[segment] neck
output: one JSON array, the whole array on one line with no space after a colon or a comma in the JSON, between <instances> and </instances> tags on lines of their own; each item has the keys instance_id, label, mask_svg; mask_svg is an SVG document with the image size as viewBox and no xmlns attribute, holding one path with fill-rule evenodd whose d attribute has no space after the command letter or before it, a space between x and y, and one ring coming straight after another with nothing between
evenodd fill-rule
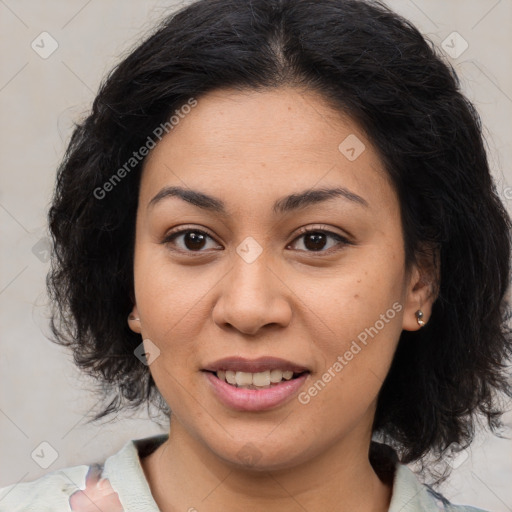
<instances>
[{"instance_id":1,"label":"neck","mask_svg":"<svg viewBox=\"0 0 512 512\"><path fill-rule=\"evenodd\" d=\"M391 497L391 486L382 482L375 472L368 458L370 436L365 440L354 431L351 436L330 447L327 451L292 467L272 471L243 469L221 458L195 439L191 438L179 422L174 422L168 440L149 456L140 460L154 498L162 512L173 512L180 510L205 512L222 510L226 512L245 511L287 512L333 510L340 512L349 512L355 509L362 512L384 512L388 510Z\"/></svg>"}]
</instances>

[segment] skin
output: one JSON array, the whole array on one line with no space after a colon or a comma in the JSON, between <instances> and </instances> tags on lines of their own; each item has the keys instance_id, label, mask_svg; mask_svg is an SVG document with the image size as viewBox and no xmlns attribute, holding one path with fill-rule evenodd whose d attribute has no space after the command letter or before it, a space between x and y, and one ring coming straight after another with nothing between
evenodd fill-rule
<instances>
[{"instance_id":1,"label":"skin","mask_svg":"<svg viewBox=\"0 0 512 512\"><path fill-rule=\"evenodd\" d=\"M159 348L160 354L149 367L156 384L172 411L169 440L141 462L155 501L163 512L182 510L215 511L388 511L392 489L380 481L369 462L368 453L377 396L388 371L402 330L419 330L414 312L421 308L428 322L434 297L425 267L406 268L398 198L375 150L355 121L331 109L316 93L290 88L262 91L217 90L206 95L149 154L142 173L136 227L134 275L136 296L129 327ZM377 322L396 302L403 307L306 405L295 398L270 411L238 412L220 403L200 369L219 358L237 355L251 359L268 355L287 359L312 369L302 391L309 389L347 350L360 333ZM367 207L339 196L283 215L272 212L272 204L281 197L319 187L343 187L365 199ZM226 203L226 217L207 211L176 197L168 197L148 207L152 198L165 186L179 186L212 195ZM182 235L167 244L161 242L172 229L204 230L212 237L197 245ZM297 231L302 227L327 230L347 238L349 245L329 236L317 246ZM364 143L366 149L352 162L337 147L351 133ZM263 252L249 265L235 250L249 235L258 242ZM238 452L250 443L252 462L243 461Z\"/></svg>"}]
</instances>

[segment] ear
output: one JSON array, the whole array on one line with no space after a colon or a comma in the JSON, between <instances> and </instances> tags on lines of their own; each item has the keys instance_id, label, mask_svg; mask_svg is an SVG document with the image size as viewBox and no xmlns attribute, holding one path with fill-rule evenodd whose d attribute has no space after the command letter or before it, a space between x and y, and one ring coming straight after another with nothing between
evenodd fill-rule
<instances>
[{"instance_id":1,"label":"ear","mask_svg":"<svg viewBox=\"0 0 512 512\"><path fill-rule=\"evenodd\" d=\"M132 309L132 310L128 316L128 324L130 328L132 331L140 334L141 332L141 327L140 320L138 312L137 307L135 304Z\"/></svg>"},{"instance_id":2,"label":"ear","mask_svg":"<svg viewBox=\"0 0 512 512\"><path fill-rule=\"evenodd\" d=\"M423 313L422 320L427 324L431 317L432 311L432 307L439 293L440 281L440 251L438 247L428 246L424 244L416 254L417 262L412 265L406 283L406 292L404 306L403 322L402 329L410 331L418 330L422 327L418 324L416 313L420 309Z\"/></svg>"}]
</instances>

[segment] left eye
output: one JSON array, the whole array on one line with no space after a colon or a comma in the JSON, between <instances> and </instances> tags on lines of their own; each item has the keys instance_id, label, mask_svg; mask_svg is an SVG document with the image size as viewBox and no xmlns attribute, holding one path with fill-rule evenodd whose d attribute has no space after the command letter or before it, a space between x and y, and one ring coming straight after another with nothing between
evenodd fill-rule
<instances>
[{"instance_id":1,"label":"left eye","mask_svg":"<svg viewBox=\"0 0 512 512\"><path fill-rule=\"evenodd\" d=\"M299 240L303 239L302 245L306 248L306 252L326 252L336 245L347 245L351 243L344 237L329 231L314 229L310 229L302 232L295 240ZM329 239L337 241L326 249L327 241Z\"/></svg>"},{"instance_id":2,"label":"left eye","mask_svg":"<svg viewBox=\"0 0 512 512\"><path fill-rule=\"evenodd\" d=\"M329 231L316 229L309 229L302 232L288 247L292 246L297 241L303 239L302 244L305 249L298 249L307 252L326 252L336 245L349 245L350 243L345 237ZM166 245L175 245L180 250L184 252L206 252L201 249L208 249L207 244L208 239L214 240L212 236L203 231L195 229L187 229L172 233L166 236L162 243ZM336 241L326 248L329 239ZM181 244L175 242L181 239ZM212 248L219 247L214 244Z\"/></svg>"}]
</instances>

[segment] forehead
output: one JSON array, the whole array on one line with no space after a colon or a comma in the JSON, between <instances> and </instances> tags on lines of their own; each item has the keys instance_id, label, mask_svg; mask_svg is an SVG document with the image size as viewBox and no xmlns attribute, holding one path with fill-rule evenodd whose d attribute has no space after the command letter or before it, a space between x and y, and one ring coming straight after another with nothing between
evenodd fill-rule
<instances>
[{"instance_id":1,"label":"forehead","mask_svg":"<svg viewBox=\"0 0 512 512\"><path fill-rule=\"evenodd\" d=\"M276 90L252 91L216 90L197 99L197 103L152 150L145 161L140 191L141 201L147 203L164 187L174 185L210 192L219 197L225 197L227 205L237 201L240 208L249 198L259 205L266 204L270 196L274 198L309 188L341 186L365 198L373 208L383 207L396 200L395 193L377 153L355 121L328 106L316 93L290 88L281 88Z\"/></svg>"}]
</instances>

